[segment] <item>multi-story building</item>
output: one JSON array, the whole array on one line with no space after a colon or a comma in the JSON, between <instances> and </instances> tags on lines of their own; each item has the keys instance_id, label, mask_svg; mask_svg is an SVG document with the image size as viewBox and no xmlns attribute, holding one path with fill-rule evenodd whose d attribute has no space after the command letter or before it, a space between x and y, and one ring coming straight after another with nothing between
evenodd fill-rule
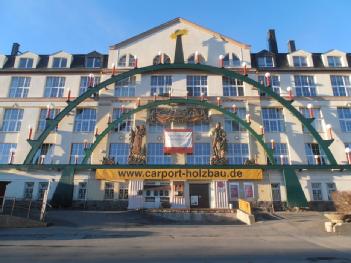
<instances>
[{"instance_id":1,"label":"multi-story building","mask_svg":"<svg viewBox=\"0 0 351 263\"><path fill-rule=\"evenodd\" d=\"M156 101L165 101L179 98L191 100L205 101L235 114L261 136L267 148L272 149L273 159L269 160L262 143L244 126L214 107L204 108L202 118L198 121L187 122L178 116L183 110L198 109L201 105L172 102L158 107L163 114L152 108L137 111L115 126L99 141L88 160L89 164L101 164L105 156L126 169L131 148L129 138L131 132L136 126L145 125L146 164L136 167L151 169L152 165L181 168L202 167L209 164L213 153L210 131L219 121L226 132L228 144L226 156L228 169L243 168L251 161L258 165L254 169L263 169L263 177L235 180L193 180L124 180L113 175L113 170L100 170L100 176L96 177L97 171L86 166L75 171L73 183L73 198L74 202L128 204L129 208L159 207L163 202L169 201L172 207L201 207L224 208L241 197L258 203L287 202L287 180L291 180L289 172L284 176L282 170L274 168L270 164L295 167L296 177L307 200L315 204L322 204L329 200L332 192L336 190L351 190L351 170L346 166L351 160L350 154L351 142L351 54L336 50L331 50L324 53L314 53L296 49L294 41L289 41L287 53L278 52L274 29L268 32L268 50L252 53L249 46L181 18L177 18L110 47L106 55L94 51L87 54L72 54L62 51L49 55L41 55L30 52L19 52L19 44L14 44L10 55L0 55L0 163L16 165L1 165L0 181L9 182L5 196L28 199L41 199L45 190L50 184L49 199L53 196L60 183L62 164L80 165L83 160L85 153L110 123L129 111ZM67 100L73 101L92 87L125 73L150 66L151 68L110 84L72 108L46 137L39 149L28 159L32 145L26 139L37 140L50 124L50 120L67 107ZM182 153L164 154L164 132L166 128L192 129L192 154ZM180 38L185 67L172 67L177 62L176 44ZM291 106L303 115L316 132L311 132L287 105ZM319 139L325 140L336 163L329 157ZM176 116L170 121L159 121L157 116L172 115ZM283 104L270 95L268 91L273 91L288 104ZM169 37L177 31L186 33L176 40ZM268 90L259 89L247 79L256 81ZM232 72L244 78L233 78L222 72ZM59 165L46 169L41 169L46 165ZM204 70L201 65L210 66ZM325 168L330 163L333 167Z\"/></svg>"}]
</instances>

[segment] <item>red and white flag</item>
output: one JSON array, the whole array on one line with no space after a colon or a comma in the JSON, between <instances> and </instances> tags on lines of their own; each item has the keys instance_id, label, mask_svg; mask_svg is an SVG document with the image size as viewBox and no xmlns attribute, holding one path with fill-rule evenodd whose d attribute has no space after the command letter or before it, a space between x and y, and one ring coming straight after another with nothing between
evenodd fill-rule
<instances>
[{"instance_id":1,"label":"red and white flag","mask_svg":"<svg viewBox=\"0 0 351 263\"><path fill-rule=\"evenodd\" d=\"M190 129L165 129L164 132L164 153L172 154L173 153L192 153L192 130Z\"/></svg>"}]
</instances>

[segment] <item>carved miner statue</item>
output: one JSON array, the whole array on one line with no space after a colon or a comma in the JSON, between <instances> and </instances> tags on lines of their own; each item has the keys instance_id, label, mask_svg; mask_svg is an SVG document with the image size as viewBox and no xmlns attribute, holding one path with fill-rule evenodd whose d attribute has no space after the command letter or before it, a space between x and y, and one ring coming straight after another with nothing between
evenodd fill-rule
<instances>
[{"instance_id":1,"label":"carved miner statue","mask_svg":"<svg viewBox=\"0 0 351 263\"><path fill-rule=\"evenodd\" d=\"M146 135L146 130L144 125L139 126L139 124L134 131L132 128L130 135L130 153L128 159L128 164L145 164L146 159L145 148L144 136Z\"/></svg>"},{"instance_id":2,"label":"carved miner statue","mask_svg":"<svg viewBox=\"0 0 351 263\"><path fill-rule=\"evenodd\" d=\"M211 165L222 165L227 163L226 155L227 149L227 140L226 133L222 127L220 122L218 122L215 127L211 130L212 146L213 153L211 159Z\"/></svg>"}]
</instances>

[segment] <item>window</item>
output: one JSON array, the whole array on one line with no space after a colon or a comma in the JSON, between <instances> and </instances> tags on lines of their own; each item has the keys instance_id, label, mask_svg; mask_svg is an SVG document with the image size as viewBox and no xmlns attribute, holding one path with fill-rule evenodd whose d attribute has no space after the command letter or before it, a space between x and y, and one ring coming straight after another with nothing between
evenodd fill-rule
<instances>
[{"instance_id":1,"label":"window","mask_svg":"<svg viewBox=\"0 0 351 263\"><path fill-rule=\"evenodd\" d=\"M310 118L310 110L313 112L314 120L311 124L318 132L323 132L323 121L322 114L320 108L310 108L312 109L304 108L300 108L300 112L304 115L305 118ZM304 132L307 132L306 128L302 125L302 128Z\"/></svg>"},{"instance_id":2,"label":"window","mask_svg":"<svg viewBox=\"0 0 351 263\"><path fill-rule=\"evenodd\" d=\"M172 162L172 157L169 155L165 155L163 149L164 145L161 143L148 143L147 150L147 163L150 164L171 164Z\"/></svg>"},{"instance_id":3,"label":"window","mask_svg":"<svg viewBox=\"0 0 351 263\"><path fill-rule=\"evenodd\" d=\"M299 75L295 75L294 78L295 87L296 91L296 96L316 96L316 87L313 76L307 76Z\"/></svg>"},{"instance_id":4,"label":"window","mask_svg":"<svg viewBox=\"0 0 351 263\"><path fill-rule=\"evenodd\" d=\"M126 164L128 163L128 159L130 148L128 143L111 143L109 149L109 157L110 159L114 159L116 164Z\"/></svg>"},{"instance_id":5,"label":"window","mask_svg":"<svg viewBox=\"0 0 351 263\"><path fill-rule=\"evenodd\" d=\"M308 165L309 164L326 164L326 157L324 153L317 143L305 143L305 151Z\"/></svg>"},{"instance_id":6,"label":"window","mask_svg":"<svg viewBox=\"0 0 351 263\"><path fill-rule=\"evenodd\" d=\"M243 81L226 77L222 77L223 92L223 96L244 96L244 92Z\"/></svg>"},{"instance_id":7,"label":"window","mask_svg":"<svg viewBox=\"0 0 351 263\"><path fill-rule=\"evenodd\" d=\"M159 75L161 76L151 76L151 96L155 95L156 93L159 95L167 95L171 92L172 82L172 77L170 76L165 76Z\"/></svg>"},{"instance_id":8,"label":"window","mask_svg":"<svg viewBox=\"0 0 351 263\"><path fill-rule=\"evenodd\" d=\"M224 67L236 66L240 66L240 60L233 52L231 55L232 55L232 59L230 59L230 55L231 54L227 54L224 56L223 61Z\"/></svg>"},{"instance_id":9,"label":"window","mask_svg":"<svg viewBox=\"0 0 351 263\"><path fill-rule=\"evenodd\" d=\"M135 64L136 60L135 56L131 55L129 55L129 59L128 66L131 67L135 67L136 65Z\"/></svg>"},{"instance_id":10,"label":"window","mask_svg":"<svg viewBox=\"0 0 351 263\"><path fill-rule=\"evenodd\" d=\"M5 109L4 116L3 120L2 131L7 132L18 132L21 128L21 126L23 115L24 110L22 109Z\"/></svg>"},{"instance_id":11,"label":"window","mask_svg":"<svg viewBox=\"0 0 351 263\"><path fill-rule=\"evenodd\" d=\"M136 58L134 55L129 54L127 57L127 55L123 55L122 58L121 56L118 62L118 67L133 67L135 66L135 62Z\"/></svg>"},{"instance_id":12,"label":"window","mask_svg":"<svg viewBox=\"0 0 351 263\"><path fill-rule=\"evenodd\" d=\"M240 125L240 124L235 121L231 119L227 116L225 114L225 117L224 128L226 132L246 132L246 129ZM237 108L236 115L241 119L245 120L246 116L246 109L244 108ZM226 109L232 112L234 112L232 108L228 109Z\"/></svg>"},{"instance_id":13,"label":"window","mask_svg":"<svg viewBox=\"0 0 351 263\"><path fill-rule=\"evenodd\" d=\"M279 76L274 75L272 76L271 74L271 88L276 94L280 94L280 81ZM263 75L259 75L258 78L258 82L262 85L263 85L267 86L266 79ZM266 93L264 92L260 92L260 96L266 96Z\"/></svg>"},{"instance_id":14,"label":"window","mask_svg":"<svg viewBox=\"0 0 351 263\"><path fill-rule=\"evenodd\" d=\"M120 182L119 185L119 192L118 199L123 200L128 200L128 183L126 182Z\"/></svg>"},{"instance_id":15,"label":"window","mask_svg":"<svg viewBox=\"0 0 351 263\"><path fill-rule=\"evenodd\" d=\"M197 143L193 144L193 153L187 155L187 164L209 164L210 160L210 143Z\"/></svg>"},{"instance_id":16,"label":"window","mask_svg":"<svg viewBox=\"0 0 351 263\"><path fill-rule=\"evenodd\" d=\"M341 58L342 57L336 56L327 56L328 66L331 67L342 67Z\"/></svg>"},{"instance_id":17,"label":"window","mask_svg":"<svg viewBox=\"0 0 351 263\"><path fill-rule=\"evenodd\" d=\"M115 88L115 96L118 97L134 97L135 95L136 77L134 76L127 78L120 81L116 83Z\"/></svg>"},{"instance_id":18,"label":"window","mask_svg":"<svg viewBox=\"0 0 351 263\"><path fill-rule=\"evenodd\" d=\"M43 163L46 164L50 164L53 153L53 144L43 143L40 148L36 153L33 158L33 163L35 164L39 164Z\"/></svg>"},{"instance_id":19,"label":"window","mask_svg":"<svg viewBox=\"0 0 351 263\"><path fill-rule=\"evenodd\" d=\"M349 76L343 76L335 75L331 75L330 77L333 90L333 95L336 96L351 96L351 89L350 80Z\"/></svg>"},{"instance_id":20,"label":"window","mask_svg":"<svg viewBox=\"0 0 351 263\"><path fill-rule=\"evenodd\" d=\"M78 185L78 200L86 200L87 186L87 182L79 182Z\"/></svg>"},{"instance_id":21,"label":"window","mask_svg":"<svg viewBox=\"0 0 351 263\"><path fill-rule=\"evenodd\" d=\"M209 122L201 121L200 122L196 122L188 123L187 127L193 130L193 132L209 132L210 128L210 126Z\"/></svg>"},{"instance_id":22,"label":"window","mask_svg":"<svg viewBox=\"0 0 351 263\"><path fill-rule=\"evenodd\" d=\"M121 57L118 62L118 67L126 67L127 57L127 55L125 55Z\"/></svg>"},{"instance_id":23,"label":"window","mask_svg":"<svg viewBox=\"0 0 351 263\"><path fill-rule=\"evenodd\" d=\"M153 65L161 64L163 61L163 64L169 64L170 62L170 58L169 56L165 54L160 54L162 55L158 55L154 57L153 61Z\"/></svg>"},{"instance_id":24,"label":"window","mask_svg":"<svg viewBox=\"0 0 351 263\"><path fill-rule=\"evenodd\" d=\"M25 199L29 199L30 201L33 197L34 183L35 182L25 182L24 187L24 191L23 198Z\"/></svg>"},{"instance_id":25,"label":"window","mask_svg":"<svg viewBox=\"0 0 351 263\"><path fill-rule=\"evenodd\" d=\"M55 68L66 68L67 66L67 58L58 57L54 57L56 58L53 58L53 62L52 67Z\"/></svg>"},{"instance_id":26,"label":"window","mask_svg":"<svg viewBox=\"0 0 351 263\"><path fill-rule=\"evenodd\" d=\"M88 57L86 63L86 67L89 68L100 68L101 66L101 58L99 57Z\"/></svg>"},{"instance_id":27,"label":"window","mask_svg":"<svg viewBox=\"0 0 351 263\"><path fill-rule=\"evenodd\" d=\"M332 193L336 191L337 190L336 187L335 183L331 182L333 183L326 183L327 192L328 196L328 201L332 201Z\"/></svg>"},{"instance_id":28,"label":"window","mask_svg":"<svg viewBox=\"0 0 351 263\"><path fill-rule=\"evenodd\" d=\"M261 67L274 67L273 58L272 56L261 56L263 57L258 57L258 66Z\"/></svg>"},{"instance_id":29,"label":"window","mask_svg":"<svg viewBox=\"0 0 351 263\"><path fill-rule=\"evenodd\" d=\"M48 188L48 182L39 182L38 195L38 200L43 200L45 193L45 192Z\"/></svg>"},{"instance_id":30,"label":"window","mask_svg":"<svg viewBox=\"0 0 351 263\"><path fill-rule=\"evenodd\" d=\"M320 183L311 183L312 193L313 201L321 201L323 200L322 191L322 184Z\"/></svg>"},{"instance_id":31,"label":"window","mask_svg":"<svg viewBox=\"0 0 351 263\"><path fill-rule=\"evenodd\" d=\"M253 184L251 183L244 183L244 194L245 198L253 198L254 196L254 191Z\"/></svg>"},{"instance_id":32,"label":"window","mask_svg":"<svg viewBox=\"0 0 351 263\"><path fill-rule=\"evenodd\" d=\"M273 156L276 163L277 164L289 164L289 161L288 148L286 143L274 143ZM271 146L272 145L268 145L269 149Z\"/></svg>"},{"instance_id":33,"label":"window","mask_svg":"<svg viewBox=\"0 0 351 263\"><path fill-rule=\"evenodd\" d=\"M105 182L104 199L107 200L113 200L114 198L114 183L112 182Z\"/></svg>"},{"instance_id":34,"label":"window","mask_svg":"<svg viewBox=\"0 0 351 263\"><path fill-rule=\"evenodd\" d=\"M18 68L24 69L25 68L33 68L33 59L31 58L20 58L19 64Z\"/></svg>"},{"instance_id":35,"label":"window","mask_svg":"<svg viewBox=\"0 0 351 263\"><path fill-rule=\"evenodd\" d=\"M307 58L304 56L293 56L293 63L294 67L305 67L309 66L307 64Z\"/></svg>"},{"instance_id":36,"label":"window","mask_svg":"<svg viewBox=\"0 0 351 263\"><path fill-rule=\"evenodd\" d=\"M79 95L81 95L85 92L87 91L89 84L89 77L87 76L82 76L80 82L80 86ZM92 82L93 87L99 84L100 82L100 77L94 77L94 79L93 84Z\"/></svg>"},{"instance_id":37,"label":"window","mask_svg":"<svg viewBox=\"0 0 351 263\"><path fill-rule=\"evenodd\" d=\"M195 53L189 56L187 61L189 65L190 64L194 64L196 63L200 64L203 64L205 61L204 57L200 54L197 54L197 59L195 59L196 54Z\"/></svg>"},{"instance_id":38,"label":"window","mask_svg":"<svg viewBox=\"0 0 351 263\"><path fill-rule=\"evenodd\" d=\"M10 99L11 98L26 98L28 95L28 93L30 85L31 78L29 77L12 77L11 82L9 94Z\"/></svg>"},{"instance_id":39,"label":"window","mask_svg":"<svg viewBox=\"0 0 351 263\"><path fill-rule=\"evenodd\" d=\"M148 132L151 133L160 133L162 132L163 134L164 129L169 128L170 128L170 124L169 123L165 124L157 122L153 122L155 123L149 123L149 125Z\"/></svg>"},{"instance_id":40,"label":"window","mask_svg":"<svg viewBox=\"0 0 351 263\"><path fill-rule=\"evenodd\" d=\"M76 110L76 114L74 126L74 132L93 132L95 127L96 121L96 110L94 109L89 108L86 108L82 109L78 109Z\"/></svg>"},{"instance_id":41,"label":"window","mask_svg":"<svg viewBox=\"0 0 351 263\"><path fill-rule=\"evenodd\" d=\"M17 145L14 143L0 143L0 164L6 164L10 163L11 156L11 152L15 152L16 148Z\"/></svg>"},{"instance_id":42,"label":"window","mask_svg":"<svg viewBox=\"0 0 351 263\"><path fill-rule=\"evenodd\" d=\"M351 132L351 108L347 107L338 107L337 109L339 121L341 128L342 131L345 132Z\"/></svg>"},{"instance_id":43,"label":"window","mask_svg":"<svg viewBox=\"0 0 351 263\"><path fill-rule=\"evenodd\" d=\"M85 150L84 152L85 147L88 148L91 146L91 143L72 143L71 146L70 160L70 164L80 164L82 161L85 155ZM89 163L89 160L88 161Z\"/></svg>"},{"instance_id":44,"label":"window","mask_svg":"<svg viewBox=\"0 0 351 263\"><path fill-rule=\"evenodd\" d=\"M187 76L187 92L189 96L201 96L202 94L205 96L207 96L207 76Z\"/></svg>"},{"instance_id":45,"label":"window","mask_svg":"<svg viewBox=\"0 0 351 263\"><path fill-rule=\"evenodd\" d=\"M126 132L132 131L131 130L132 125L133 121L133 116L130 116L121 123L117 124L117 125L114 130L117 132L123 131ZM123 115L124 112L127 112L131 110L132 109L128 109L124 108L125 109L120 108L117 108L113 109L113 114L112 118L114 122L116 120L119 118Z\"/></svg>"},{"instance_id":46,"label":"window","mask_svg":"<svg viewBox=\"0 0 351 263\"><path fill-rule=\"evenodd\" d=\"M39 120L38 125L38 131L43 131L47 126L47 121L46 121L49 116L50 119L54 119L60 111L59 109L50 109L50 113L48 117L48 109L41 109L40 112Z\"/></svg>"},{"instance_id":47,"label":"window","mask_svg":"<svg viewBox=\"0 0 351 263\"><path fill-rule=\"evenodd\" d=\"M229 185L229 201L237 201L239 197L239 185L238 183L234 183L230 182Z\"/></svg>"},{"instance_id":48,"label":"window","mask_svg":"<svg viewBox=\"0 0 351 263\"><path fill-rule=\"evenodd\" d=\"M264 127L265 132L284 132L285 128L283 112L284 111L280 108L262 108L263 125Z\"/></svg>"},{"instance_id":49,"label":"window","mask_svg":"<svg viewBox=\"0 0 351 263\"><path fill-rule=\"evenodd\" d=\"M228 164L244 164L246 160L250 159L249 158L249 149L248 144L244 143L228 143L228 152L227 156L228 160Z\"/></svg>"},{"instance_id":50,"label":"window","mask_svg":"<svg viewBox=\"0 0 351 263\"><path fill-rule=\"evenodd\" d=\"M65 83L65 77L47 77L46 82L44 94L44 97L55 97L59 98L63 96Z\"/></svg>"}]
</instances>

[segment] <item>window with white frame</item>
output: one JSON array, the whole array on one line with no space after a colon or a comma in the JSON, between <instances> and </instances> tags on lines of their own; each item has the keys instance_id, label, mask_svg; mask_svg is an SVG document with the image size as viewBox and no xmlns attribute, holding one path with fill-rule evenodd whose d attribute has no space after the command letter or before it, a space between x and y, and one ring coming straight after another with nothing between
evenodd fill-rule
<instances>
[{"instance_id":1,"label":"window with white frame","mask_svg":"<svg viewBox=\"0 0 351 263\"><path fill-rule=\"evenodd\" d=\"M289 162L288 147L286 143L274 143L273 156L274 159L276 164L289 164ZM272 145L268 145L269 148Z\"/></svg>"},{"instance_id":2,"label":"window with white frame","mask_svg":"<svg viewBox=\"0 0 351 263\"><path fill-rule=\"evenodd\" d=\"M45 192L48 188L48 182L39 182L38 195L38 200L43 200L45 193Z\"/></svg>"},{"instance_id":3,"label":"window with white frame","mask_svg":"<svg viewBox=\"0 0 351 263\"><path fill-rule=\"evenodd\" d=\"M38 131L43 131L47 126L47 118L54 119L60 111L59 109L50 109L49 115L48 113L48 109L41 109L40 112L38 126Z\"/></svg>"},{"instance_id":4,"label":"window with white frame","mask_svg":"<svg viewBox=\"0 0 351 263\"><path fill-rule=\"evenodd\" d=\"M294 67L306 67L308 66L307 61L307 57L303 56L293 56L293 63Z\"/></svg>"},{"instance_id":5,"label":"window with white frame","mask_svg":"<svg viewBox=\"0 0 351 263\"><path fill-rule=\"evenodd\" d=\"M332 201L332 193L336 191L337 190L336 188L336 184L333 182L329 183L326 183L327 193L328 197L328 201Z\"/></svg>"},{"instance_id":6,"label":"window with white frame","mask_svg":"<svg viewBox=\"0 0 351 263\"><path fill-rule=\"evenodd\" d=\"M248 199L250 199L254 198L254 185L251 183L244 183L244 197Z\"/></svg>"},{"instance_id":7,"label":"window with white frame","mask_svg":"<svg viewBox=\"0 0 351 263\"><path fill-rule=\"evenodd\" d=\"M101 62L101 58L99 57L87 57L86 63L86 67L89 68L100 68L102 63Z\"/></svg>"},{"instance_id":8,"label":"window with white frame","mask_svg":"<svg viewBox=\"0 0 351 263\"><path fill-rule=\"evenodd\" d=\"M166 123L152 122L151 124L151 121L148 125L148 132L151 133L162 133L166 128L170 128L170 123Z\"/></svg>"},{"instance_id":9,"label":"window with white frame","mask_svg":"<svg viewBox=\"0 0 351 263\"><path fill-rule=\"evenodd\" d=\"M127 55L123 55L123 56L119 58L118 63L118 67L126 67L127 63Z\"/></svg>"},{"instance_id":10,"label":"window with white frame","mask_svg":"<svg viewBox=\"0 0 351 263\"><path fill-rule=\"evenodd\" d=\"M313 201L323 201L322 188L322 184L318 182L313 182L311 183L312 195Z\"/></svg>"},{"instance_id":11,"label":"window with white frame","mask_svg":"<svg viewBox=\"0 0 351 263\"><path fill-rule=\"evenodd\" d=\"M338 107L337 109L339 121L341 128L342 131L345 132L351 132L351 107Z\"/></svg>"},{"instance_id":12,"label":"window with white frame","mask_svg":"<svg viewBox=\"0 0 351 263\"><path fill-rule=\"evenodd\" d=\"M114 198L114 182L105 182L104 193L104 199L107 200L113 200Z\"/></svg>"},{"instance_id":13,"label":"window with white frame","mask_svg":"<svg viewBox=\"0 0 351 263\"><path fill-rule=\"evenodd\" d=\"M155 95L156 93L159 95L167 95L171 92L172 84L172 76L158 75L153 75L155 76L151 76L151 96Z\"/></svg>"},{"instance_id":14,"label":"window with white frame","mask_svg":"<svg viewBox=\"0 0 351 263\"><path fill-rule=\"evenodd\" d=\"M304 108L300 108L300 111L305 118L310 118L310 111L312 111L313 112L314 120L311 124L318 132L322 132L324 131L323 126L323 120L322 113L320 109L321 108L310 108L312 109ZM302 124L302 128L304 132L308 132L308 130Z\"/></svg>"},{"instance_id":15,"label":"window with white frame","mask_svg":"<svg viewBox=\"0 0 351 263\"><path fill-rule=\"evenodd\" d=\"M111 143L109 149L109 158L114 160L116 164L127 164L128 162L128 158L130 150L130 145L127 143Z\"/></svg>"},{"instance_id":16,"label":"window with white frame","mask_svg":"<svg viewBox=\"0 0 351 263\"><path fill-rule=\"evenodd\" d=\"M95 128L96 120L96 109L86 108L76 109L76 115L74 125L74 132L93 132Z\"/></svg>"},{"instance_id":17,"label":"window with white frame","mask_svg":"<svg viewBox=\"0 0 351 263\"><path fill-rule=\"evenodd\" d=\"M162 61L162 59L164 64L169 64L170 62L170 57L168 55L164 54L159 54L161 55L156 55L153 60L153 65L161 64Z\"/></svg>"},{"instance_id":18,"label":"window with white frame","mask_svg":"<svg viewBox=\"0 0 351 263\"><path fill-rule=\"evenodd\" d=\"M284 132L285 128L284 118L283 113L283 109L281 108L262 108L262 114L264 130L266 132Z\"/></svg>"},{"instance_id":19,"label":"window with white frame","mask_svg":"<svg viewBox=\"0 0 351 263\"><path fill-rule=\"evenodd\" d=\"M80 164L82 161L85 155L85 148L90 148L91 144L92 143L72 143L71 145L70 160L70 164ZM88 160L88 164L90 161L91 160Z\"/></svg>"},{"instance_id":20,"label":"window with white frame","mask_svg":"<svg viewBox=\"0 0 351 263\"><path fill-rule=\"evenodd\" d=\"M136 63L136 57L133 55L129 54L129 58L128 65L130 67L135 67L136 66L135 61Z\"/></svg>"},{"instance_id":21,"label":"window with white frame","mask_svg":"<svg viewBox=\"0 0 351 263\"><path fill-rule=\"evenodd\" d=\"M66 68L67 66L67 58L60 57L57 57L53 58L53 60L52 67L55 68Z\"/></svg>"},{"instance_id":22,"label":"window with white frame","mask_svg":"<svg viewBox=\"0 0 351 263\"><path fill-rule=\"evenodd\" d=\"M17 144L13 143L0 143L0 164L6 164L10 163L11 155L11 151L15 151L17 146Z\"/></svg>"},{"instance_id":23,"label":"window with white frame","mask_svg":"<svg viewBox=\"0 0 351 263\"><path fill-rule=\"evenodd\" d=\"M317 143L305 143L305 152L307 160L307 163L310 164L316 165L317 164L326 164L326 159L327 161L325 154L322 149L321 149Z\"/></svg>"},{"instance_id":24,"label":"window with white frame","mask_svg":"<svg viewBox=\"0 0 351 263\"><path fill-rule=\"evenodd\" d=\"M273 57L271 56L262 56L257 58L259 59L257 60L259 68L260 67L274 67Z\"/></svg>"},{"instance_id":25,"label":"window with white frame","mask_svg":"<svg viewBox=\"0 0 351 263\"><path fill-rule=\"evenodd\" d=\"M87 91L89 84L89 77L87 76L82 76L80 82L80 86L79 95L81 95ZM92 82L93 87L99 84L100 82L100 77L94 77L93 84Z\"/></svg>"},{"instance_id":26,"label":"window with white frame","mask_svg":"<svg viewBox=\"0 0 351 263\"><path fill-rule=\"evenodd\" d=\"M165 155L164 152L164 145L161 143L148 143L147 148L147 163L150 164L171 164L172 162L172 157L169 155Z\"/></svg>"},{"instance_id":27,"label":"window with white frame","mask_svg":"<svg viewBox=\"0 0 351 263\"><path fill-rule=\"evenodd\" d=\"M114 129L117 132L122 132L120 131L127 132L131 131L131 130L133 122L133 117L132 115L127 118L121 123L117 124ZM112 121L114 121L121 117L123 114L131 110L132 109L124 108L114 108L113 110Z\"/></svg>"},{"instance_id":28,"label":"window with white frame","mask_svg":"<svg viewBox=\"0 0 351 263\"><path fill-rule=\"evenodd\" d=\"M228 132L246 132L246 129L237 122L225 115L224 126L225 131ZM246 116L246 109L244 108L237 108L236 113L237 117L238 117L241 119L245 120ZM231 112L233 112L235 111L231 108L227 109L225 109Z\"/></svg>"},{"instance_id":29,"label":"window with white frame","mask_svg":"<svg viewBox=\"0 0 351 263\"><path fill-rule=\"evenodd\" d=\"M44 163L46 164L51 162L49 161L53 158L52 157L47 155L54 153L53 152L53 144L45 143L41 145L41 146L36 153L33 158L33 163L35 164L39 164Z\"/></svg>"},{"instance_id":30,"label":"window with white frame","mask_svg":"<svg viewBox=\"0 0 351 263\"><path fill-rule=\"evenodd\" d=\"M33 68L33 62L34 62L33 58L20 58L18 68L24 69L25 68Z\"/></svg>"},{"instance_id":31,"label":"window with white frame","mask_svg":"<svg viewBox=\"0 0 351 263\"><path fill-rule=\"evenodd\" d=\"M342 67L341 57L339 56L327 56L328 66L331 67Z\"/></svg>"},{"instance_id":32,"label":"window with white frame","mask_svg":"<svg viewBox=\"0 0 351 263\"><path fill-rule=\"evenodd\" d=\"M229 193L229 201L237 201L239 197L239 185L238 183L230 182L229 183L228 187Z\"/></svg>"},{"instance_id":33,"label":"window with white frame","mask_svg":"<svg viewBox=\"0 0 351 263\"><path fill-rule=\"evenodd\" d=\"M28 95L30 84L31 78L29 77L12 77L11 80L10 88L9 93L9 98L26 98Z\"/></svg>"},{"instance_id":34,"label":"window with white frame","mask_svg":"<svg viewBox=\"0 0 351 263\"><path fill-rule=\"evenodd\" d=\"M5 109L4 114L2 126L2 128L1 130L5 132L17 132L21 129L21 125L23 117L23 114L24 110L22 109Z\"/></svg>"},{"instance_id":35,"label":"window with white frame","mask_svg":"<svg viewBox=\"0 0 351 263\"><path fill-rule=\"evenodd\" d=\"M24 190L23 197L25 199L31 200L33 198L34 182L25 182L24 186Z\"/></svg>"},{"instance_id":36,"label":"window with white frame","mask_svg":"<svg viewBox=\"0 0 351 263\"><path fill-rule=\"evenodd\" d=\"M270 87L276 94L280 94L280 81L279 76L275 75L271 75L270 79L271 79ZM258 78L258 82L262 85L268 86L267 85L265 76L261 75L259 75ZM266 93L261 91L260 92L260 96L266 96Z\"/></svg>"},{"instance_id":37,"label":"window with white frame","mask_svg":"<svg viewBox=\"0 0 351 263\"><path fill-rule=\"evenodd\" d=\"M118 199L121 200L128 200L128 182L120 182L119 185L119 192Z\"/></svg>"},{"instance_id":38,"label":"window with white frame","mask_svg":"<svg viewBox=\"0 0 351 263\"><path fill-rule=\"evenodd\" d=\"M240 63L240 59L233 53L231 54L232 58L233 59L230 59L230 55L229 53L225 55L223 59L223 63L224 67L236 66L240 66L241 65Z\"/></svg>"},{"instance_id":39,"label":"window with white frame","mask_svg":"<svg viewBox=\"0 0 351 263\"><path fill-rule=\"evenodd\" d=\"M134 97L135 95L136 77L134 76L132 76L117 82L116 81L115 90L115 97Z\"/></svg>"},{"instance_id":40,"label":"window with white frame","mask_svg":"<svg viewBox=\"0 0 351 263\"><path fill-rule=\"evenodd\" d=\"M228 146L227 160L228 158L228 164L244 164L249 158L249 148L247 143L228 143L227 148Z\"/></svg>"},{"instance_id":41,"label":"window with white frame","mask_svg":"<svg viewBox=\"0 0 351 263\"><path fill-rule=\"evenodd\" d=\"M192 122L187 124L187 127L191 129L192 129L193 132L209 132L210 128L210 125L208 121L200 121L198 122Z\"/></svg>"},{"instance_id":42,"label":"window with white frame","mask_svg":"<svg viewBox=\"0 0 351 263\"><path fill-rule=\"evenodd\" d=\"M187 76L187 90L188 96L201 96L202 94L205 96L207 96L207 76L200 76L197 75L193 76Z\"/></svg>"},{"instance_id":43,"label":"window with white frame","mask_svg":"<svg viewBox=\"0 0 351 263\"><path fill-rule=\"evenodd\" d=\"M193 144L193 153L187 155L187 164L209 164L210 162L210 143L197 143Z\"/></svg>"},{"instance_id":44,"label":"window with white frame","mask_svg":"<svg viewBox=\"0 0 351 263\"><path fill-rule=\"evenodd\" d=\"M316 96L317 94L316 89L316 85L313 76L300 75L296 75L294 76L294 80L295 86L296 96Z\"/></svg>"},{"instance_id":45,"label":"window with white frame","mask_svg":"<svg viewBox=\"0 0 351 263\"><path fill-rule=\"evenodd\" d=\"M86 200L87 188L87 182L79 182L78 185L78 200Z\"/></svg>"},{"instance_id":46,"label":"window with white frame","mask_svg":"<svg viewBox=\"0 0 351 263\"><path fill-rule=\"evenodd\" d=\"M334 96L351 96L351 89L350 78L349 76L331 75L330 77Z\"/></svg>"},{"instance_id":47,"label":"window with white frame","mask_svg":"<svg viewBox=\"0 0 351 263\"><path fill-rule=\"evenodd\" d=\"M49 76L51 77L47 77L45 87L44 93L44 97L55 97L59 98L63 96L65 84L65 77L57 77Z\"/></svg>"},{"instance_id":48,"label":"window with white frame","mask_svg":"<svg viewBox=\"0 0 351 263\"><path fill-rule=\"evenodd\" d=\"M205 63L205 59L204 58L201 54L197 54L197 58L195 60L196 53L193 53L193 54L189 56L187 60L188 64L194 64L196 63L203 64Z\"/></svg>"},{"instance_id":49,"label":"window with white frame","mask_svg":"<svg viewBox=\"0 0 351 263\"><path fill-rule=\"evenodd\" d=\"M222 77L223 92L223 96L244 96L244 90L243 81L237 79L225 77Z\"/></svg>"}]
</instances>

